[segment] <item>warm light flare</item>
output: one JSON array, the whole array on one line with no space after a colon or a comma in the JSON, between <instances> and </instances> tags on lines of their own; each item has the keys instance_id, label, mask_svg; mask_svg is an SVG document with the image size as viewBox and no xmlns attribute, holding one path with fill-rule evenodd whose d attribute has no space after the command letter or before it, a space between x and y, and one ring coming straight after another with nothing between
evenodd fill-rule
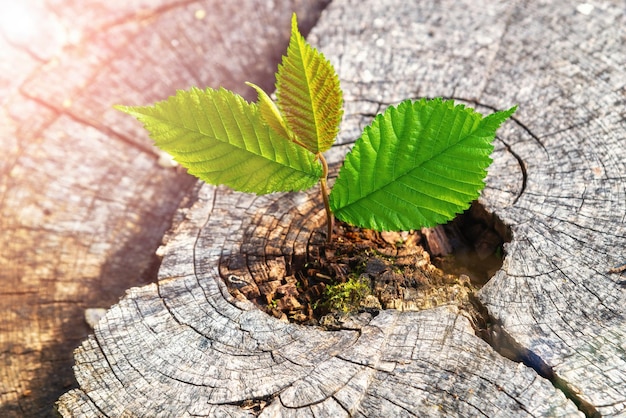
<instances>
[{"instance_id":1,"label":"warm light flare","mask_svg":"<svg viewBox=\"0 0 626 418\"><path fill-rule=\"evenodd\" d=\"M32 9L33 4L27 2L5 1L0 2L0 32L10 40L16 42L24 41L32 38L37 35L37 19L35 13Z\"/></svg>"},{"instance_id":2,"label":"warm light flare","mask_svg":"<svg viewBox=\"0 0 626 418\"><path fill-rule=\"evenodd\" d=\"M0 0L0 37L17 47L25 49L38 58L44 60L52 58L70 41L68 31L64 26L59 16L49 11L43 0Z\"/></svg>"}]
</instances>

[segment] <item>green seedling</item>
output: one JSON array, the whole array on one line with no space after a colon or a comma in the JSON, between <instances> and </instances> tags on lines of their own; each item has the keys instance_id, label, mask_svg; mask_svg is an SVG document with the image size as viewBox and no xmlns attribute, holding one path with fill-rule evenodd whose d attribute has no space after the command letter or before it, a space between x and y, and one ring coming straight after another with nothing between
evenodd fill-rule
<instances>
[{"instance_id":1,"label":"green seedling","mask_svg":"<svg viewBox=\"0 0 626 418\"><path fill-rule=\"evenodd\" d=\"M356 226L382 231L418 229L444 223L466 209L482 190L493 150L492 142L499 126L515 112L516 107L484 117L472 109L449 100L435 99L407 100L388 108L368 125L347 156L330 194L327 186L328 168L323 153L331 148L338 134L343 112L343 98L338 76L330 62L318 51L310 46L299 32L294 13L289 46L276 75L276 103L258 86L248 83L258 93L258 102L252 103L226 89L189 89L151 106L115 106L142 122L157 146L174 157L188 172L209 183L226 185L238 191L262 194L303 190L319 183L328 221L327 240L331 241L334 217Z\"/></svg>"}]
</instances>

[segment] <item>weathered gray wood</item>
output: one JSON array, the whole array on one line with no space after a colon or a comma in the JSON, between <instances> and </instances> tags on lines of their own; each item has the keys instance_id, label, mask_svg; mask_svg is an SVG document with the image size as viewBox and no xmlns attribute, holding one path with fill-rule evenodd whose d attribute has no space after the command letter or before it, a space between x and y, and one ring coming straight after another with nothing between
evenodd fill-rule
<instances>
[{"instance_id":1,"label":"weathered gray wood","mask_svg":"<svg viewBox=\"0 0 626 418\"><path fill-rule=\"evenodd\" d=\"M409 96L448 96L498 110L519 103L514 123L509 123L500 131L490 175L481 202L512 227L513 236L503 268L480 293L480 298L513 338L555 373L555 381L580 402L585 412L606 415L626 414L626 337L624 277L607 271L626 261L626 197L626 129L624 124L626 63L624 2L617 1L596 5L555 2L539 6L532 3L508 2L473 3L457 15L458 6L410 5L399 2L372 5L371 20L350 15L348 1L336 27L345 27L354 18L359 29L340 34L343 42L337 47L320 27L319 46L331 56L340 57L339 71L345 88L355 92L348 115L357 121L368 105L373 109ZM350 58L348 44L360 52L357 59Z\"/></svg>"},{"instance_id":2,"label":"weathered gray wood","mask_svg":"<svg viewBox=\"0 0 626 418\"><path fill-rule=\"evenodd\" d=\"M256 310L249 302L231 298L220 276L220 261L226 256L240 260L239 280L245 282L252 273L271 275L277 260L298 257L305 253L307 239L322 223L322 209L299 194L258 198L207 186L168 242L158 284L130 290L76 353L76 373L81 387L62 396L58 407L67 417L100 413L107 415L246 415L248 402L255 401L263 415L464 416L574 416L574 399L587 414L618 415L626 412L624 278L607 270L625 261L625 169L623 5L618 1L585 8L563 1L539 5L523 2L428 2L335 0L309 37L337 67L345 94L347 111L339 141L347 146L376 112L407 97L446 96L476 105L485 112L520 104L519 112L501 130L482 203L503 219L514 231L503 268L482 290L479 298L543 373L552 371L560 390L529 368L505 359L474 335L466 319L447 307L417 313L385 311L374 318L365 318L351 330L329 332L282 323ZM337 147L329 158L337 162L346 147Z\"/></svg>"},{"instance_id":3,"label":"weathered gray wood","mask_svg":"<svg viewBox=\"0 0 626 418\"><path fill-rule=\"evenodd\" d=\"M499 52L498 64L494 66L494 84L502 87L486 89L485 100L503 99L523 103L517 116L520 124L511 130L509 145L525 165L527 173L526 187L513 204L498 208L498 214L513 227L514 240L507 249L508 254L503 268L480 293L481 299L515 339L553 369L557 379L602 416L626 415L626 283L624 275L608 273L610 269L626 262L626 66L626 21L624 1L599 4L588 14L577 12L574 4L566 8L552 3L539 10L532 18L520 10L513 10L510 27L503 40L511 46ZM493 182L496 188L502 183L494 171ZM530 28L539 21L543 34ZM515 79L507 79L506 74L515 74ZM517 86L506 90L505 84Z\"/></svg>"},{"instance_id":4,"label":"weathered gray wood","mask_svg":"<svg viewBox=\"0 0 626 418\"><path fill-rule=\"evenodd\" d=\"M158 284L131 289L122 301L114 306L76 353L76 373L81 387L61 397L59 411L67 417L99 412L106 416L178 416L249 415L244 406L247 401L262 402L261 416L402 416L407 415L506 416L576 416L576 406L532 369L502 357L475 335L469 321L450 306L419 312L382 311L378 316L365 318L361 327L331 332L317 328L284 323L258 310L249 302L236 300L229 294L219 274L220 263L231 254L241 254L250 270L259 270L268 260L303 256L308 238L323 224L322 206L314 204L315 193L254 197L204 185L197 200L167 244ZM240 245L253 241L259 250L247 252ZM270 230L263 216L275 221ZM273 212L285 214L278 221Z\"/></svg>"},{"instance_id":5,"label":"weathered gray wood","mask_svg":"<svg viewBox=\"0 0 626 418\"><path fill-rule=\"evenodd\" d=\"M306 29L314 22L324 1L208 1L166 0L137 2L121 0L58 1L23 0L1 2L0 9L0 333L0 417L38 417L50 414L59 395L77 385L72 372L72 352L91 332L84 319L85 308L109 308L129 287L154 282L159 261L154 253L181 199L195 181L183 172L160 166L145 132L110 106L116 103L143 104L169 95L176 89L196 85L243 87L245 79L270 87L274 70L288 39L291 13L297 11Z\"/></svg>"}]
</instances>

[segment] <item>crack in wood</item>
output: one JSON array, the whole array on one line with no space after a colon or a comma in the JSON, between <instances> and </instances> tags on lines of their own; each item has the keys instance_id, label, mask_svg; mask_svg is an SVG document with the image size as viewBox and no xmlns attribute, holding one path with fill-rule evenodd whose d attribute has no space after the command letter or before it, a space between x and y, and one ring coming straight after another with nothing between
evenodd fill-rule
<instances>
[{"instance_id":1,"label":"crack in wood","mask_svg":"<svg viewBox=\"0 0 626 418\"><path fill-rule=\"evenodd\" d=\"M567 398L572 400L585 415L589 417L596 416L597 411L592 406L580 399L563 381L558 379L550 368L537 355L521 346L496 322L494 318L490 316L486 308L477 298L472 296L471 303L474 309L462 308L466 316L470 318L476 334L493 348L496 352L504 357L532 368L542 377L552 382L554 386L563 392ZM362 362L354 362L355 365L364 366ZM353 362L352 360L345 358L338 356L345 361ZM365 365L376 370L376 365ZM248 264L248 269L256 270ZM509 231L508 238L512 237ZM346 329L341 326L337 329ZM307 254L312 255L308 249ZM512 400L518 401L513 396ZM250 284L246 280L245 285ZM366 322L360 326L366 326ZM250 278L255 277L251 274Z\"/></svg>"},{"instance_id":2,"label":"crack in wood","mask_svg":"<svg viewBox=\"0 0 626 418\"><path fill-rule=\"evenodd\" d=\"M601 116L599 109L611 109L623 71L614 66L623 55L611 37L623 21L623 11L611 4L594 14L581 16L564 1L533 9L527 2L489 3L476 10L466 9L458 17L445 4L398 1L387 3L336 2L317 28L322 50L333 63L338 57L340 76L351 81L369 74L371 82L348 85L351 96L381 97L381 101L411 95L419 88L426 95L441 91L495 102L519 102L526 124L517 123L528 138L497 143L509 160L500 164L512 169L526 161L533 168L524 174L523 196L508 185L520 179L519 170L494 177L494 193L486 201L499 211L507 222L514 222L517 239L510 244L507 265L489 282L492 293L481 293L481 302L492 311L481 320L492 324L481 329L524 367L518 367L476 338L459 313L440 308L416 313L382 311L362 327L360 353L349 339L337 340L329 351L351 351L342 355L358 364L371 358L377 338L366 339L366 331L377 324L392 344L381 343L384 357L377 363L377 379L354 389L359 394L357 412L381 411L413 414L464 413L474 404L486 415L496 411L514 414L522 400L535 415L578 413L571 399L589 416L624 412L624 371L611 369L612 363L622 365L623 325L619 317L624 285L607 277L607 268L623 261L621 248L623 232L623 134L618 118ZM215 265L208 265L203 257L214 260L216 251L238 250L236 233L254 214L253 203L228 196L228 205L210 208L216 219L200 225L190 218L191 228L207 229L164 260L164 269L179 272L176 262L188 262L189 247L193 247L193 276L171 274L160 296L182 299L174 309L186 321L200 324L208 338L229 342L223 334L235 330L243 345L242 329L260 331L258 337L278 346L272 354L265 385L291 371L294 380L305 379L327 360L317 345L342 334L283 324L239 307L215 275ZM138 313L128 312L110 324L116 339L101 341L119 349L119 363L149 356L146 366L187 359L164 349L164 358L153 354L154 345L170 343L167 338L179 339L180 327L167 328L165 341L135 339L141 314L147 322L163 319L151 310ZM106 364L99 369L77 353L76 375L103 394L99 404L115 409L118 398L134 402L134 395L147 395L130 407L158 406L130 376L127 388L105 394ZM277 237L265 229L256 230L267 243L275 240L256 261L265 274L272 266L269 248L280 248L288 264L306 253L307 244L299 241L311 231L299 232L297 222L280 219ZM183 403L198 392L179 392L154 380L152 384L168 397L166 408L194 408L197 416L206 405ZM221 385L254 394L259 382L257 371L240 364L235 371L250 379L247 386L239 386L225 374ZM185 354L201 359L184 363L190 369L222 365L207 345ZM335 394L327 403L339 414L354 408ZM585 129L589 113L601 128L594 141ZM120 304L136 297L153 307L152 296L131 292ZM446 374L422 366L426 363L445 364ZM446 346L436 343L453 321L456 329L447 333ZM348 123L364 122L358 111L350 113ZM240 224L220 213L237 210ZM267 413L285 411L279 398ZM224 401L226 389L205 396ZM588 156L613 163L590 166ZM440 410L428 410L428 400L434 397ZM571 227L575 223L595 229L594 233ZM313 415L322 409L287 410ZM291 364L281 370L287 361L304 365L296 371ZM284 206L277 204L271 212L284 213ZM127 335L116 333L126 325L131 332ZM313 388L302 396L320 396ZM507 144L515 150L518 157L506 152ZM219 412L242 413L239 407ZM593 306L584 303L591 291ZM592 399L596 405L588 406L581 399ZM464 369L471 362L474 377ZM534 133L549 132L549 140ZM299 204L305 216L312 210ZM514 346L513 337L527 348ZM521 396L510 399L516 388ZM441 25L446 18L455 25ZM203 377L213 378L213 369ZM243 269L252 266L244 259ZM509 328L494 323L496 318Z\"/></svg>"},{"instance_id":3,"label":"crack in wood","mask_svg":"<svg viewBox=\"0 0 626 418\"><path fill-rule=\"evenodd\" d=\"M490 313L478 298L472 296L471 300L475 310L471 313L470 320L475 330L475 334L488 344L499 354L508 359L525 365L536 371L539 376L550 381L554 387L560 390L569 399L573 401L580 411L584 413L587 418L597 418L601 416L596 407L580 397L572 387L564 380L554 373L553 369L545 363L541 357L527 348L520 345Z\"/></svg>"}]
</instances>

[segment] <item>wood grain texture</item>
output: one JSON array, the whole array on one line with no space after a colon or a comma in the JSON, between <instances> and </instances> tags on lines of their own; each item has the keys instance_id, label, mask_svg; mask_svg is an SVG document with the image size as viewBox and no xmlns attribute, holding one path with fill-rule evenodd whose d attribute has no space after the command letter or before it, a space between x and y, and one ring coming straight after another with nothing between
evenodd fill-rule
<instances>
[{"instance_id":1,"label":"wood grain texture","mask_svg":"<svg viewBox=\"0 0 626 418\"><path fill-rule=\"evenodd\" d=\"M518 117L522 131L515 127L509 146L525 164L527 175L526 188L513 205L498 209L498 214L513 227L514 238L502 270L483 288L480 297L493 314L517 341L544 361L555 372L555 378L603 416L626 415L626 282L623 275L609 273L610 269L626 261L626 65L626 21L623 2L610 2L593 9L589 15L551 5L536 9L533 21L541 25L543 34L529 28L530 18L516 9L511 16L512 24L503 39L511 46L502 52L495 69L504 83L503 74L516 74L515 89L487 89L485 97L499 96L522 103ZM494 183L499 184L495 171Z\"/></svg>"},{"instance_id":2,"label":"wood grain texture","mask_svg":"<svg viewBox=\"0 0 626 418\"><path fill-rule=\"evenodd\" d=\"M383 311L375 317L366 314L342 331L330 331L282 322L262 312L246 300L237 300L228 293L220 273L223 263L233 264L232 256L240 260L242 267L237 279L246 283L246 275L270 274L266 267L282 260L285 266L298 257L306 257L307 242L323 225L323 208L316 201L314 192L256 197L206 185L199 190L199 197L166 245L158 284L128 290L127 296L109 311L92 336L76 352L76 373L81 387L66 394L60 400L59 411L67 417L100 413L104 416L246 416L253 413L244 407L251 402L259 403L260 416L371 416L449 415L572 416L578 413L574 404L532 369L502 357L475 335L469 321L450 306L419 312Z\"/></svg>"},{"instance_id":3,"label":"wood grain texture","mask_svg":"<svg viewBox=\"0 0 626 418\"><path fill-rule=\"evenodd\" d=\"M344 20L335 25L344 28L354 18L357 28L342 34L339 47L322 31L316 31L321 49L336 57L343 86L354 95L348 101L347 125L350 135L341 136L349 142L369 116L376 111L407 96L444 96L471 103L487 112L519 104L515 118L499 131L492 168L480 201L512 228L513 236L503 268L480 293L480 298L497 321L501 321L507 333L554 372L554 381L574 396L588 414L615 415L626 414L626 324L624 319L626 292L624 277L608 271L626 260L626 180L626 123L625 21L623 2L615 1L585 9L566 2L489 2L481 5L449 6L426 3L416 6L393 2L371 6L371 19L349 17L350 2L344 3ZM352 47L359 52L356 58L348 57ZM458 16L449 10L464 9Z\"/></svg>"},{"instance_id":4,"label":"wood grain texture","mask_svg":"<svg viewBox=\"0 0 626 418\"><path fill-rule=\"evenodd\" d=\"M300 2L296 1L241 1L237 2L164 0L143 2L107 1L25 0L0 4L0 175L0 403L0 417L37 417L52 414L55 400L66 390L77 385L72 372L72 352L90 332L84 318L85 308L109 308L129 287L154 282L159 260L155 253L181 199L196 181L180 171L161 166L146 134L133 121L111 108L114 103L145 104L192 85L243 87L246 79L270 88L276 66L289 35L291 11L298 11L304 30L312 25L325 1Z\"/></svg>"},{"instance_id":5,"label":"wood grain texture","mask_svg":"<svg viewBox=\"0 0 626 418\"><path fill-rule=\"evenodd\" d=\"M185 218L169 237L157 284L132 289L76 352L76 373L80 386L61 397L58 409L66 416L245 415L280 416L565 416L587 415L617 416L626 413L626 341L624 277L608 270L625 262L626 187L625 65L623 3L615 1L580 10L571 2L427 2L334 0L308 38L336 65L345 94L346 110L338 145L327 158L336 164L374 114L406 98L442 96L469 103L485 113L519 104L518 113L498 133L494 160L481 202L509 225L513 234L503 267L478 295L502 329L527 353L530 365L552 379L552 383L527 366L507 360L474 335L468 321L448 306L421 312L383 311L376 317L363 316L343 330L331 332L283 323L258 311L248 302L231 297L223 282L251 283L250 277L280 275L306 254L308 238L322 228L323 213L314 193L255 197L203 185L193 206L180 212ZM231 277L221 277L224 264L239 271Z\"/></svg>"}]
</instances>

